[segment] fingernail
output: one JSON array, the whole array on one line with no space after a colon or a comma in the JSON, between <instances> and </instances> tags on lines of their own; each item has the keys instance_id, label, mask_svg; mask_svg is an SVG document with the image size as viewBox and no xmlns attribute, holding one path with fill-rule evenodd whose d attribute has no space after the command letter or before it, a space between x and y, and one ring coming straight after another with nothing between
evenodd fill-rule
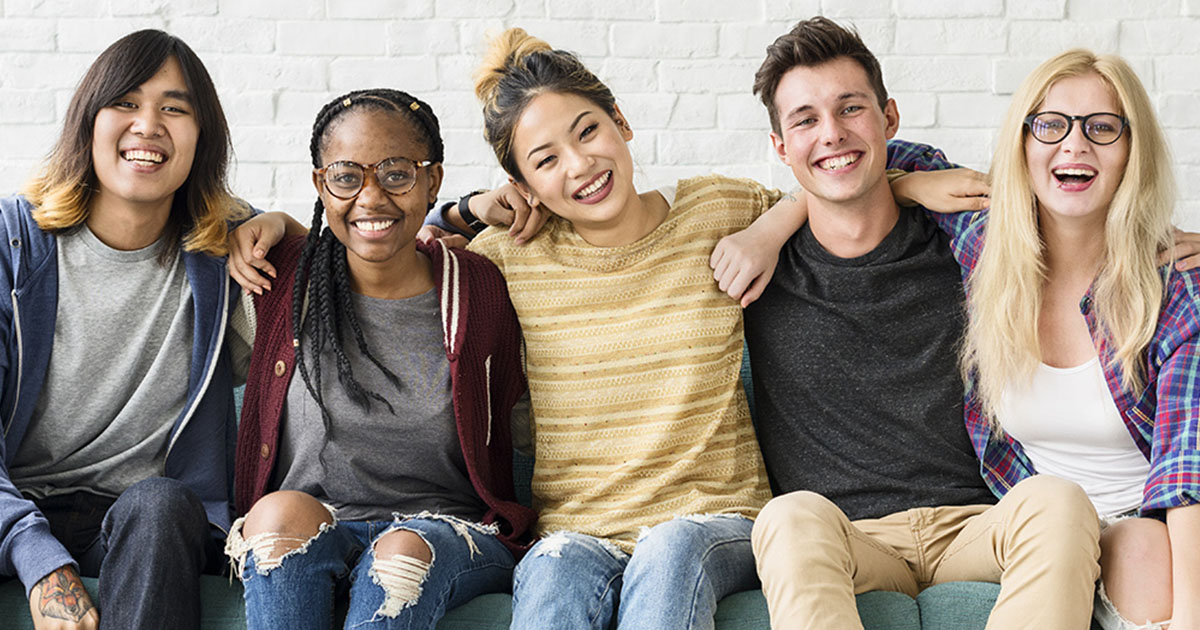
<instances>
[{"instance_id":1,"label":"fingernail","mask_svg":"<svg viewBox=\"0 0 1200 630\"><path fill-rule=\"evenodd\" d=\"M256 248L254 251L254 255L259 258L265 257L265 252L261 249Z\"/></svg>"}]
</instances>

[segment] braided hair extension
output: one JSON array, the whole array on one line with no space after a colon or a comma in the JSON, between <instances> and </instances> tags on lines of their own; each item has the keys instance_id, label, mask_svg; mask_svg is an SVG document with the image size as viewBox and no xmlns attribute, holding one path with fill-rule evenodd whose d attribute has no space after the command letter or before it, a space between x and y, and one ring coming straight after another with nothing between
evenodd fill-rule
<instances>
[{"instance_id":1,"label":"braided hair extension","mask_svg":"<svg viewBox=\"0 0 1200 630\"><path fill-rule=\"evenodd\" d=\"M329 228L321 226L325 207L319 196L314 205L313 220L295 272L292 303L293 339L296 364L308 391L320 409L326 433L326 444L332 440L332 422L321 393L321 352L328 345L334 356L339 380L351 401L365 410L369 410L372 400L383 403L393 415L396 411L380 394L368 390L354 377L349 360L342 345L343 324L349 325L359 352L373 363L397 389L402 388L398 377L384 366L368 348L352 304L346 249ZM321 152L333 127L342 116L352 111L393 111L413 121L428 151L428 159L436 164L442 162L444 149L438 119L427 104L404 92L388 89L355 90L326 104L317 115L309 142L313 168L323 167ZM307 352L300 342L306 336L309 341ZM324 447L320 459L324 465Z\"/></svg>"}]
</instances>

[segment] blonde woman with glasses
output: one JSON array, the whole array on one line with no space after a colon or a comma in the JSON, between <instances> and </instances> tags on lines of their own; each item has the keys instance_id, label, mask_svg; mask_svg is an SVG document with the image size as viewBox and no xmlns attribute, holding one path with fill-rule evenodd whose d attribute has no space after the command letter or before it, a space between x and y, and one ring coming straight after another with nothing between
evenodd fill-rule
<instances>
[{"instance_id":1,"label":"blonde woman with glasses","mask_svg":"<svg viewBox=\"0 0 1200 630\"><path fill-rule=\"evenodd\" d=\"M1172 248L1171 220L1175 196L1167 146L1148 95L1128 63L1117 57L1072 49L1045 62L1028 77L1016 93L1001 128L992 170L991 210L939 216L966 276L969 318L962 358L964 373L974 381L965 417L987 482L1000 496L1022 479L1038 473L1063 477L1083 485L1103 521L1101 571L1094 615L1104 629L1200 629L1200 387L1200 272L1160 264L1160 252Z\"/></svg>"}]
</instances>

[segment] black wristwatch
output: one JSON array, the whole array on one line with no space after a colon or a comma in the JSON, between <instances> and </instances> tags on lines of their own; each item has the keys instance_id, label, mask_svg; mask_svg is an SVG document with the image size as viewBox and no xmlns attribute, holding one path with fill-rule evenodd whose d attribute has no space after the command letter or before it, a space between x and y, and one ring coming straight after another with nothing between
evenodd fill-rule
<instances>
[{"instance_id":1,"label":"black wristwatch","mask_svg":"<svg viewBox=\"0 0 1200 630\"><path fill-rule=\"evenodd\" d=\"M487 191L477 190L466 194L459 201L457 206L460 216L472 231L477 234L489 226L471 212L469 208L469 200L474 196Z\"/></svg>"}]
</instances>

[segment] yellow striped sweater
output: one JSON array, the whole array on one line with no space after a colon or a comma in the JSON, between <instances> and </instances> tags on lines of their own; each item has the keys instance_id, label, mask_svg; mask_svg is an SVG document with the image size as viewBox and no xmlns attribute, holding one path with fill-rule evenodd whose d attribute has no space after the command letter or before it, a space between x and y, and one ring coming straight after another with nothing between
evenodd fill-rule
<instances>
[{"instance_id":1,"label":"yellow striped sweater","mask_svg":"<svg viewBox=\"0 0 1200 630\"><path fill-rule=\"evenodd\" d=\"M739 375L743 349L743 324L740 306L717 288L707 261L718 239L745 228L780 197L751 180L707 176L678 181L675 200L664 222L644 238L626 246L598 247L586 243L566 221L555 217L526 246L517 247L503 231L487 230L470 247L493 261L503 273L524 334L536 460L532 488L540 535L566 529L606 539L631 552L640 530L682 515L732 513L753 518L771 495Z\"/></svg>"}]
</instances>

